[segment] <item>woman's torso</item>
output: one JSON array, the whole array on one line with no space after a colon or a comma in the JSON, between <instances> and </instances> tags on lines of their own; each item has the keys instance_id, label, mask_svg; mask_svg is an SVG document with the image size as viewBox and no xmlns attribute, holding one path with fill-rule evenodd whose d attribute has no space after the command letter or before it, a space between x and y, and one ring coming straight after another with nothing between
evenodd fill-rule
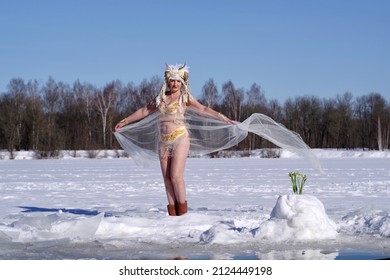
<instances>
[{"instance_id":1,"label":"woman's torso","mask_svg":"<svg viewBox=\"0 0 390 280\"><path fill-rule=\"evenodd\" d=\"M171 133L172 132L180 127L184 126L184 116L186 104L180 104L178 100L174 101L170 103L164 102L163 101L159 108L160 114L160 132L163 134Z\"/></svg>"}]
</instances>

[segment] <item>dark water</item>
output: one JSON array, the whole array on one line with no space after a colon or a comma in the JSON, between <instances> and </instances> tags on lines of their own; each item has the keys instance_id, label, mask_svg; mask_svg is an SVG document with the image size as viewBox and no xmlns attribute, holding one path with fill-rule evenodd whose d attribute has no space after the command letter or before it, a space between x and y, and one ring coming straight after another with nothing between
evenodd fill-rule
<instances>
[{"instance_id":1,"label":"dark water","mask_svg":"<svg viewBox=\"0 0 390 280\"><path fill-rule=\"evenodd\" d=\"M118 260L170 260L174 259L199 260L386 260L390 260L390 250L387 246L379 245L375 247L358 248L357 243L350 247L332 247L331 244L321 244L321 246L304 246L292 248L285 244L280 245L272 244L263 244L258 247L241 245L219 245L215 246L195 244L152 244L148 243L126 244L114 242L110 243L95 241L83 243L72 242L66 239L29 243L7 242L6 240L2 240L0 235L0 260L14 259L21 260L27 260L36 259L40 260L83 259Z\"/></svg>"},{"instance_id":2,"label":"dark water","mask_svg":"<svg viewBox=\"0 0 390 280\"><path fill-rule=\"evenodd\" d=\"M343 250L339 252L339 256L335 259L338 260L390 260L390 252L385 252L377 250L368 250L370 251L365 250L359 251L361 250Z\"/></svg>"}]
</instances>

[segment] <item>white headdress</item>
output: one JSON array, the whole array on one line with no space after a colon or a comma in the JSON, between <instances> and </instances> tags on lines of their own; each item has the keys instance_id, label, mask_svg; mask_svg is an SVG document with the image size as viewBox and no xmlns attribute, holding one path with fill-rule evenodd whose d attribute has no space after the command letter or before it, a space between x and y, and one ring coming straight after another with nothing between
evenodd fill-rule
<instances>
[{"instance_id":1,"label":"white headdress","mask_svg":"<svg viewBox=\"0 0 390 280\"><path fill-rule=\"evenodd\" d=\"M188 81L188 75L189 71L188 70L188 66L182 64L170 65L166 64L165 74L165 78L167 81L167 82L171 79L175 79L180 80L184 83Z\"/></svg>"},{"instance_id":2,"label":"white headdress","mask_svg":"<svg viewBox=\"0 0 390 280\"><path fill-rule=\"evenodd\" d=\"M164 74L164 78L165 78L161 89L159 94L156 98L156 102L157 106L160 106L160 103L165 100L165 95L169 81L169 80L173 79L174 80L180 80L182 83L184 87L184 92L180 95L179 100L179 105L183 102L188 102L189 100L190 87L189 85L188 76L189 70L188 72L189 67L185 64L181 64L171 65L166 64L166 68Z\"/></svg>"}]
</instances>

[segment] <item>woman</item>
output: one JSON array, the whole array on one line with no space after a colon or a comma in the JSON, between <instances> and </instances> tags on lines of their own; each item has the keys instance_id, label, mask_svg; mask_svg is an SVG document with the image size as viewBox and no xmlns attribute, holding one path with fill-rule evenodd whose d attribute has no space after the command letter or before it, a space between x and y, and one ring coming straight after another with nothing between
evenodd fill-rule
<instances>
[{"instance_id":1,"label":"woman","mask_svg":"<svg viewBox=\"0 0 390 280\"><path fill-rule=\"evenodd\" d=\"M190 136L185 123L185 114L187 107L193 107L199 114L212 116L220 119L230 124L236 124L232 120L208 107L201 104L189 93L188 74L188 68L184 65L167 65L165 73L165 78L164 85L159 96L149 104L120 121L115 127L116 132L120 130L124 125L135 122L148 116L156 111L159 111L159 129L160 133L159 148L159 156L168 202L167 208L170 216L182 215L187 212L187 207L186 190L183 175L186 161L190 147Z\"/></svg>"},{"instance_id":2,"label":"woman","mask_svg":"<svg viewBox=\"0 0 390 280\"><path fill-rule=\"evenodd\" d=\"M137 163L144 163L151 159L159 158L168 201L167 209L170 216L184 215L187 211L187 205L186 190L183 176L186 160L190 152L196 155L203 155L233 147L246 138L248 132L254 133L272 142L276 145L304 157L318 170L322 172L321 164L299 135L279 124L267 116L257 113L252 115L242 123L233 121L212 109L201 104L190 94L190 88L188 80L188 68L184 65L166 65L165 78L160 93L152 102L122 120L116 125L114 134L120 144Z\"/></svg>"}]
</instances>

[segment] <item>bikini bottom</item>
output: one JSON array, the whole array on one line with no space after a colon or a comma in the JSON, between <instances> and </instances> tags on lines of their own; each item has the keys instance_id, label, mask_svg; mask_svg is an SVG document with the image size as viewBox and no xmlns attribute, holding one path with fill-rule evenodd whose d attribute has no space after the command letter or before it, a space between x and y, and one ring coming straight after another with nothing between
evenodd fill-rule
<instances>
[{"instance_id":1,"label":"bikini bottom","mask_svg":"<svg viewBox=\"0 0 390 280\"><path fill-rule=\"evenodd\" d=\"M160 135L160 158L167 158L173 156L174 156L175 152L179 151L188 153L188 150L184 147L183 146L184 150L179 149L179 143L183 140L187 138L189 134L188 133L187 129L185 126L181 126L169 133Z\"/></svg>"},{"instance_id":2,"label":"bikini bottom","mask_svg":"<svg viewBox=\"0 0 390 280\"><path fill-rule=\"evenodd\" d=\"M185 126L180 126L180 127L169 133L160 135L160 140L163 145L168 145L172 144L178 140L182 136L186 134L188 134L188 132Z\"/></svg>"}]
</instances>

